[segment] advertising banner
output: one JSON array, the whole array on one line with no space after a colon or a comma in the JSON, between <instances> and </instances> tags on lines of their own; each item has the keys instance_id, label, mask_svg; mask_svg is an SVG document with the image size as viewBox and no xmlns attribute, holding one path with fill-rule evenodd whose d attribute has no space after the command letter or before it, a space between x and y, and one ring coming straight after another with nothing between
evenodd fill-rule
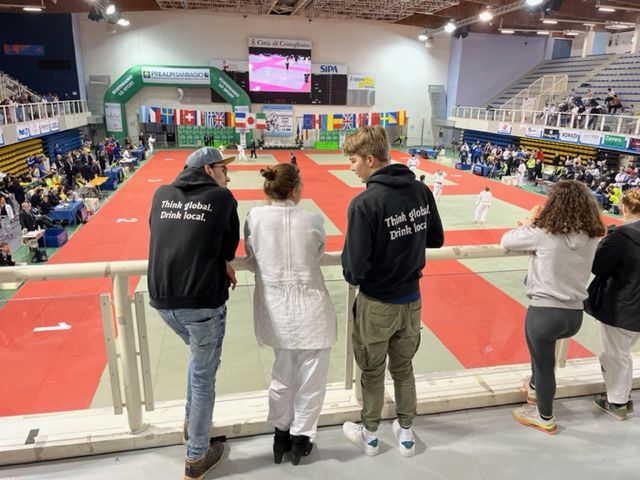
<instances>
[{"instance_id":1,"label":"advertising banner","mask_svg":"<svg viewBox=\"0 0 640 480\"><path fill-rule=\"evenodd\" d=\"M532 126L527 126L525 132L525 136L530 137L540 138L541 137L543 132L543 128L542 127Z\"/></svg>"},{"instance_id":2,"label":"advertising banner","mask_svg":"<svg viewBox=\"0 0 640 480\"><path fill-rule=\"evenodd\" d=\"M498 128L497 132L501 134L511 134L512 132L512 124L507 122L500 122L498 126Z\"/></svg>"},{"instance_id":3,"label":"advertising banner","mask_svg":"<svg viewBox=\"0 0 640 480\"><path fill-rule=\"evenodd\" d=\"M630 139L629 137L629 142L628 149L631 150L640 152L640 138L631 137Z\"/></svg>"},{"instance_id":4,"label":"advertising banner","mask_svg":"<svg viewBox=\"0 0 640 480\"><path fill-rule=\"evenodd\" d=\"M347 75L348 70L347 65L337 64L312 64L312 73L314 74L325 75L330 74Z\"/></svg>"},{"instance_id":5,"label":"advertising banner","mask_svg":"<svg viewBox=\"0 0 640 480\"><path fill-rule=\"evenodd\" d=\"M106 126L108 131L113 132L123 132L123 125L122 112L121 105L117 103L105 103L105 112Z\"/></svg>"},{"instance_id":6,"label":"advertising banner","mask_svg":"<svg viewBox=\"0 0 640 480\"><path fill-rule=\"evenodd\" d=\"M272 136L291 136L294 131L294 118L293 107L289 106L283 106L265 105L262 110L265 115L266 126L265 135Z\"/></svg>"},{"instance_id":7,"label":"advertising banner","mask_svg":"<svg viewBox=\"0 0 640 480\"><path fill-rule=\"evenodd\" d=\"M208 85L210 82L210 68L173 67L151 66L141 66L142 83L168 84Z\"/></svg>"},{"instance_id":8,"label":"advertising banner","mask_svg":"<svg viewBox=\"0 0 640 480\"><path fill-rule=\"evenodd\" d=\"M312 42L308 40L281 39L273 38L249 37L249 42L247 46L257 48L269 48L292 49L311 50L312 46Z\"/></svg>"},{"instance_id":9,"label":"advertising banner","mask_svg":"<svg viewBox=\"0 0 640 480\"><path fill-rule=\"evenodd\" d=\"M545 128L542 134L542 138L552 140L558 140L559 138L559 129Z\"/></svg>"},{"instance_id":10,"label":"advertising banner","mask_svg":"<svg viewBox=\"0 0 640 480\"><path fill-rule=\"evenodd\" d=\"M51 129L50 126L50 122L48 119L40 122L39 126L42 134L46 134L50 133Z\"/></svg>"},{"instance_id":11,"label":"advertising banner","mask_svg":"<svg viewBox=\"0 0 640 480\"><path fill-rule=\"evenodd\" d=\"M348 90L375 90L375 78L371 75L348 75Z\"/></svg>"},{"instance_id":12,"label":"advertising banner","mask_svg":"<svg viewBox=\"0 0 640 480\"><path fill-rule=\"evenodd\" d=\"M559 137L560 140L565 142L578 143L580 139L580 135L579 132L567 130L560 130Z\"/></svg>"},{"instance_id":13,"label":"advertising banner","mask_svg":"<svg viewBox=\"0 0 640 480\"><path fill-rule=\"evenodd\" d=\"M40 127L40 123L36 121L34 122L30 122L29 127L30 136L36 136L41 134Z\"/></svg>"},{"instance_id":14,"label":"advertising banner","mask_svg":"<svg viewBox=\"0 0 640 480\"><path fill-rule=\"evenodd\" d=\"M602 136L602 135L598 133L589 132L585 132L580 134L580 143L590 145L599 146L601 142Z\"/></svg>"},{"instance_id":15,"label":"advertising banner","mask_svg":"<svg viewBox=\"0 0 640 480\"><path fill-rule=\"evenodd\" d=\"M622 136L614 135L604 135L602 142L602 146L614 147L615 148L626 148L627 140L626 142L626 137Z\"/></svg>"},{"instance_id":16,"label":"advertising banner","mask_svg":"<svg viewBox=\"0 0 640 480\"><path fill-rule=\"evenodd\" d=\"M58 131L60 130L59 119L60 118L52 118L54 119L50 119L50 130L53 132Z\"/></svg>"},{"instance_id":17,"label":"advertising banner","mask_svg":"<svg viewBox=\"0 0 640 480\"><path fill-rule=\"evenodd\" d=\"M30 136L29 126L26 124L17 124L16 126L17 138L19 140L23 140L29 138Z\"/></svg>"}]
</instances>

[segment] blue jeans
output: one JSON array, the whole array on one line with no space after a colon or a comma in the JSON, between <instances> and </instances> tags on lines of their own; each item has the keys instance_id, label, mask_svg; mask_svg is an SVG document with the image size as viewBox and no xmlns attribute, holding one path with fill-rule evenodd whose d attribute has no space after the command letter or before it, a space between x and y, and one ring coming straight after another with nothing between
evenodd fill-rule
<instances>
[{"instance_id":1,"label":"blue jeans","mask_svg":"<svg viewBox=\"0 0 640 480\"><path fill-rule=\"evenodd\" d=\"M190 354L187 391L186 408L185 414L189 422L188 433L189 437L186 456L190 460L197 460L206 454L209 446L211 422L215 398L215 382L217 370L219 366L226 323L226 305L213 309L162 309L158 311L164 321L190 348Z\"/></svg>"}]
</instances>

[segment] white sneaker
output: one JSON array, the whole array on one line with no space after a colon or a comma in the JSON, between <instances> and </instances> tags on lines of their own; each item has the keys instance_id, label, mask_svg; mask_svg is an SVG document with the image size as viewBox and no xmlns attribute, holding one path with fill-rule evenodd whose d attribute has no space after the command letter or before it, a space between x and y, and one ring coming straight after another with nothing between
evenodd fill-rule
<instances>
[{"instance_id":1,"label":"white sneaker","mask_svg":"<svg viewBox=\"0 0 640 480\"><path fill-rule=\"evenodd\" d=\"M343 432L346 438L352 443L363 450L367 456L374 456L378 454L379 450L377 434L374 432L369 432L364 428L362 424L357 424L353 422L345 422L343 425Z\"/></svg>"},{"instance_id":2,"label":"white sneaker","mask_svg":"<svg viewBox=\"0 0 640 480\"><path fill-rule=\"evenodd\" d=\"M398 442L398 448L402 456L410 457L415 455L415 443L414 434L412 428L405 429L401 427L397 418L392 425L392 430L395 437Z\"/></svg>"}]
</instances>

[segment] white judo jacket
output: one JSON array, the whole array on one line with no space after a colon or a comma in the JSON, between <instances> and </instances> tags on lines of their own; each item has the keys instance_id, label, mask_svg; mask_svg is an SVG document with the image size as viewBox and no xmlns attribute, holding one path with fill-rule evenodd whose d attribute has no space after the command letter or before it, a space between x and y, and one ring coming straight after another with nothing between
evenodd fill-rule
<instances>
[{"instance_id":1,"label":"white judo jacket","mask_svg":"<svg viewBox=\"0 0 640 480\"><path fill-rule=\"evenodd\" d=\"M325 235L322 216L315 212L306 211L289 200L253 208L246 219L244 237L248 268L255 272L254 313L255 334L259 343L282 349L325 349L336 343L336 315L318 262L325 249Z\"/></svg>"}]
</instances>

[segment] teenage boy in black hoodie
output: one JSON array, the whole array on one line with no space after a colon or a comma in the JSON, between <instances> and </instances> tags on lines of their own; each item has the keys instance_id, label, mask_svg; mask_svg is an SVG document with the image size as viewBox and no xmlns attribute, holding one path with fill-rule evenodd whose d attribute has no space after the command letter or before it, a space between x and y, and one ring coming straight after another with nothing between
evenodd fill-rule
<instances>
[{"instance_id":1,"label":"teenage boy in black hoodie","mask_svg":"<svg viewBox=\"0 0 640 480\"><path fill-rule=\"evenodd\" d=\"M150 217L151 232L148 277L151 306L157 309L165 323L176 332L190 348L190 357L184 437L187 443L184 479L200 478L222 461L224 446L220 441L210 441L211 421L215 398L215 382L225 330L228 287L236 285L235 272L229 263L234 257L239 241L239 221L236 202L232 194L225 186L229 180L226 166L234 157L223 159L219 151L211 147L203 147L188 156L185 167L172 184L160 187L154 195Z\"/></svg>"},{"instance_id":2,"label":"teenage boy in black hoodie","mask_svg":"<svg viewBox=\"0 0 640 480\"><path fill-rule=\"evenodd\" d=\"M361 414L362 424L347 422L342 426L346 438L371 456L378 454L377 432L384 400L384 377L387 355L389 358L389 369L394 381L397 418L392 427L402 456L412 456L415 452L415 441L412 426L417 403L412 361L420 342L421 306L419 281L425 264L425 248L440 248L444 241L444 233L433 195L425 185L415 180L415 175L404 164L390 164L390 145L386 131L379 126L362 128L347 138L344 145L344 153L349 157L351 168L368 187L353 199L348 209L348 227L342 257L343 273L348 284L360 286L354 307L353 343L356 362L363 373L361 379L363 402Z\"/></svg>"}]
</instances>

